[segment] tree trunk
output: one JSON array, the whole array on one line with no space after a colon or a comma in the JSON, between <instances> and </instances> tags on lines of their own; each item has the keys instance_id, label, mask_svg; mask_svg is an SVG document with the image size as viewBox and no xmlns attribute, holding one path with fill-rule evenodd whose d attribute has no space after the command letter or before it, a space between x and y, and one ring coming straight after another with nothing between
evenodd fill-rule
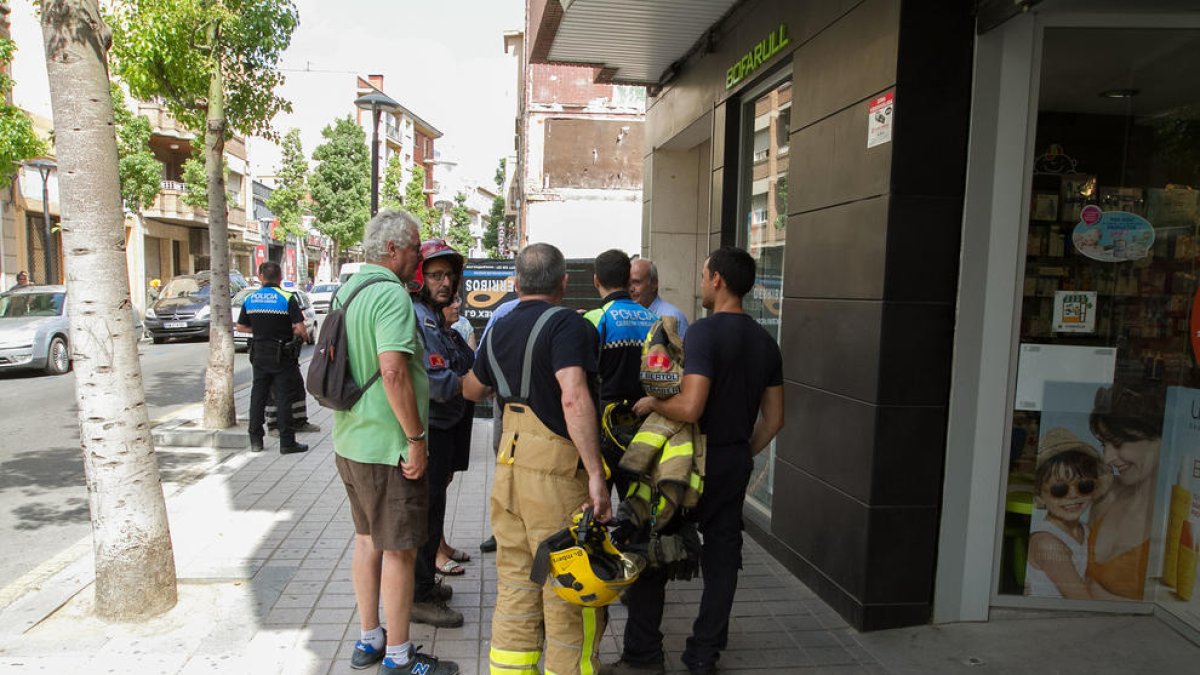
<instances>
[{"instance_id":1,"label":"tree trunk","mask_svg":"<svg viewBox=\"0 0 1200 675\"><path fill-rule=\"evenodd\" d=\"M205 139L205 159L207 178L211 266L209 356L205 379L204 426L211 429L232 427L236 422L233 389L233 360L234 352L230 297L229 266L229 247L226 188L223 157L227 122L224 107L224 84L221 64L219 60L214 66L210 80ZM218 38L218 28L215 23L209 30L209 44L215 45Z\"/></svg>"},{"instance_id":2,"label":"tree trunk","mask_svg":"<svg viewBox=\"0 0 1200 675\"><path fill-rule=\"evenodd\" d=\"M56 140L71 347L76 373L76 399L93 535L96 574L95 610L103 618L125 621L143 619L165 612L176 604L176 576L166 510L151 435L133 326L124 245L124 219L120 198L114 121L105 56L112 35L102 21L96 0L43 0L42 22Z\"/></svg>"}]
</instances>

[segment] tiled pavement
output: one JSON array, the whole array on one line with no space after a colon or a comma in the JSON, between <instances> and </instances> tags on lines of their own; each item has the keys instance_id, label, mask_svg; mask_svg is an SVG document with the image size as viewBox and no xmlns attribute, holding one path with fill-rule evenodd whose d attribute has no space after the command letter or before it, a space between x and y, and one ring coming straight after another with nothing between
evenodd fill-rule
<instances>
[{"instance_id":1,"label":"tiled pavement","mask_svg":"<svg viewBox=\"0 0 1200 675\"><path fill-rule=\"evenodd\" d=\"M141 625L104 624L90 615L90 592L86 556L61 575L30 589L28 599L50 596L35 628L13 627L13 605L0 609L0 673L272 674L309 675L352 672L348 657L359 631L350 574L352 527L343 488L333 467L330 412L310 405L314 420L324 431L305 438L314 448L304 455L279 456L271 447L261 455L238 451L211 470L209 475L168 500L181 599L173 611ZM1200 650L1152 617L1025 613L985 623L922 627L860 635L747 536L729 643L720 663L721 673L1088 673L1194 673ZM491 481L490 420L476 421L471 470L456 477L450 488L447 521L448 541L473 555L463 576L448 579L455 591L451 606L465 614L465 626L451 630L414 625L411 639L440 657L457 661L465 675L486 673L495 585L494 561L476 548L487 533L487 488ZM671 672L684 672L677 659L697 611L702 586L696 582L670 584L663 628ZM604 661L616 659L626 610L615 604L601 648ZM248 390L238 394L238 409L244 413ZM68 592L54 586L67 578Z\"/></svg>"},{"instance_id":2,"label":"tiled pavement","mask_svg":"<svg viewBox=\"0 0 1200 675\"><path fill-rule=\"evenodd\" d=\"M323 432L309 439L316 447L301 458L264 452L228 478L227 484L234 510L289 513L259 543L245 564L264 588L255 590L256 608L261 614L261 632L270 633L280 628L304 629L294 646L312 654L310 673L350 673L349 658L358 627L349 575L352 528L342 486L333 467L330 418L323 411L313 416ZM729 647L720 662L724 673L748 671L856 673L885 672L855 640L855 631L748 537L744 568L734 608ZM465 626L448 630L414 624L412 639L439 657L458 661L464 674L486 673L492 609L496 598L494 555L478 553L478 543L487 536L488 489L492 477L491 421L477 420L473 439L472 470L456 476L448 493L447 540L473 555L463 576L446 578L455 591L451 606L464 614ZM701 587L698 581L670 585L663 629L671 667L686 672L676 660L698 609ZM609 628L601 645L604 661L617 659L625 614L623 606L611 607ZM210 548L197 559L183 562L183 575L194 565L204 568L213 560Z\"/></svg>"}]
</instances>

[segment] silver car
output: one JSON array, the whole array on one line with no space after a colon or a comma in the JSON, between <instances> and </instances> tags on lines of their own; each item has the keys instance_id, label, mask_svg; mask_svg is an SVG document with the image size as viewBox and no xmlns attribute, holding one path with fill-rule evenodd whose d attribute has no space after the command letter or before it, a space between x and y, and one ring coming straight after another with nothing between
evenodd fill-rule
<instances>
[{"instance_id":1,"label":"silver car","mask_svg":"<svg viewBox=\"0 0 1200 675\"><path fill-rule=\"evenodd\" d=\"M70 370L71 361L68 337L69 333L65 299L66 287L61 285L29 285L0 294L0 370L17 369L41 369L50 374L64 374Z\"/></svg>"}]
</instances>

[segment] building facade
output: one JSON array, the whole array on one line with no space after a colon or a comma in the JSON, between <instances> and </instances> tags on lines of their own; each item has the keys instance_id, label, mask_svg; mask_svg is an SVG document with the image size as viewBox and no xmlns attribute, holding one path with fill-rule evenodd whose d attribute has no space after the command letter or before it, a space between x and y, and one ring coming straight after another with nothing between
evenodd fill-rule
<instances>
[{"instance_id":1,"label":"building facade","mask_svg":"<svg viewBox=\"0 0 1200 675\"><path fill-rule=\"evenodd\" d=\"M1102 3L1062 0L962 3L868 0L797 3L780 0L702 0L646 5L618 0L530 0L527 39L532 62L588 64L602 81L647 85L643 253L657 261L664 295L694 316L699 312L697 278L708 251L722 244L742 245L759 261L759 277L745 307L779 339L784 359L787 428L758 462L744 513L750 530L772 553L857 627L868 630L935 621L986 620L991 607L1156 613L1184 630L1200 630L1200 595L1193 593L1200 528L1200 460L1192 440L1200 397L1196 314L1200 178L1195 60L1200 20L1192 5L1178 2Z\"/></svg>"},{"instance_id":2,"label":"building facade","mask_svg":"<svg viewBox=\"0 0 1200 675\"><path fill-rule=\"evenodd\" d=\"M516 193L509 192L521 246L534 240L555 244L569 257L590 257L607 247L635 251L642 247L641 216L643 133L646 90L641 86L597 82L598 67L542 63L519 34L506 34L506 49L521 51L518 81L521 99L518 107Z\"/></svg>"},{"instance_id":3,"label":"building facade","mask_svg":"<svg viewBox=\"0 0 1200 675\"><path fill-rule=\"evenodd\" d=\"M426 206L432 206L432 199L436 191L435 185L436 161L435 141L443 135L440 131L401 104L395 112L381 111L379 135L380 143L378 174L381 184L392 156L399 156L403 170L404 185L409 182L414 167L421 166L425 172L425 182ZM384 75L375 74L357 78L356 93L358 97L372 93L384 93ZM356 120L365 131L369 145L371 141L373 116L370 111L356 109Z\"/></svg>"}]
</instances>

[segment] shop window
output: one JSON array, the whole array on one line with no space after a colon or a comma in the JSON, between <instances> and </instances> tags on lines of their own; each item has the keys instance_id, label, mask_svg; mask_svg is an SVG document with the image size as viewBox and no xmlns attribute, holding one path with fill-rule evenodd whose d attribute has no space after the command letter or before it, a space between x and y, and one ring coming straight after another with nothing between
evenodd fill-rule
<instances>
[{"instance_id":1,"label":"shop window","mask_svg":"<svg viewBox=\"0 0 1200 675\"><path fill-rule=\"evenodd\" d=\"M745 311L755 318L778 340L779 336L787 208L787 144L790 131L791 81L776 79L749 92L742 102L742 149L739 170L740 193L739 208L741 227L738 234L739 244L753 256L757 264L757 279L752 291L745 299ZM747 492L749 498L769 511L772 502L775 449L773 445L755 457L755 468Z\"/></svg>"},{"instance_id":2,"label":"shop window","mask_svg":"<svg viewBox=\"0 0 1200 675\"><path fill-rule=\"evenodd\" d=\"M1200 627L1200 594L1194 593L1200 532L1200 301L1196 290L1200 249L1200 103L1199 30L1065 29L1045 30L1026 232L1026 250L1010 443L1002 552L997 585L1000 594L1087 600L1155 601Z\"/></svg>"},{"instance_id":3,"label":"shop window","mask_svg":"<svg viewBox=\"0 0 1200 675\"><path fill-rule=\"evenodd\" d=\"M61 234L59 230L59 218L52 216L50 225L51 235L50 248L52 252L50 263L51 267L47 270L45 224L41 213L26 213L26 234L28 262L28 271L31 283L40 284L61 284L63 266Z\"/></svg>"}]
</instances>

